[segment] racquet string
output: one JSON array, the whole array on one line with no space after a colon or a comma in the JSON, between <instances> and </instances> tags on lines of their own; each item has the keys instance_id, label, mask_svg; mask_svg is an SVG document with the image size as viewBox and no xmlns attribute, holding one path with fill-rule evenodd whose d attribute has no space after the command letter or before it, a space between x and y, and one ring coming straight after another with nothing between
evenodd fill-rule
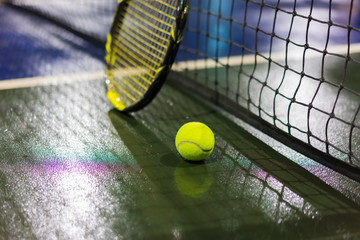
<instances>
[{"instance_id":1,"label":"racquet string","mask_svg":"<svg viewBox=\"0 0 360 240\"><path fill-rule=\"evenodd\" d=\"M156 77L157 72L159 71L166 55L171 38L171 31L175 23L177 10L175 0L162 0L157 1L131 1L131 4L125 3L124 8L116 18L113 25L112 36L112 40L110 48L110 68L107 70L112 72L109 76L111 90L115 90L119 96L123 96L121 100L126 106L132 105L141 100Z\"/></svg>"}]
</instances>

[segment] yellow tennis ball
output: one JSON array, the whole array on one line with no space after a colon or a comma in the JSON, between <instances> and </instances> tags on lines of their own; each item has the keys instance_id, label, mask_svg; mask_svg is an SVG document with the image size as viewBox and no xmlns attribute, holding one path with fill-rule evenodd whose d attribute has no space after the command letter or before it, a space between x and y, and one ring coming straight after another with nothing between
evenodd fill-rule
<instances>
[{"instance_id":1,"label":"yellow tennis ball","mask_svg":"<svg viewBox=\"0 0 360 240\"><path fill-rule=\"evenodd\" d=\"M188 160L195 161L203 160L211 154L214 148L215 142L215 138L213 133L209 127L202 123L198 122L190 122L183 125L178 131L175 140L175 144L178 151L182 157Z\"/></svg>"}]
</instances>

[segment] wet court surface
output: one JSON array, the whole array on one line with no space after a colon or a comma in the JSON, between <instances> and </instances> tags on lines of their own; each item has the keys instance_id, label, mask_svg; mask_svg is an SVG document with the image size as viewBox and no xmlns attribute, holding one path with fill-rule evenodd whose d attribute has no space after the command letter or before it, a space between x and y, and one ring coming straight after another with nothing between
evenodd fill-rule
<instances>
[{"instance_id":1,"label":"wet court surface","mask_svg":"<svg viewBox=\"0 0 360 240\"><path fill-rule=\"evenodd\" d=\"M358 223L360 216L359 201L356 196L359 190L358 185L343 178L344 189L335 190L305 169L321 172L325 170L315 164L300 166L276 152L245 131L219 111L178 90L171 85L166 85L154 102L144 110L132 115L123 115L112 109L100 89L104 87L102 79L62 85L1 91L1 164L0 177L1 220L1 236L8 238L90 238L105 239L116 238L135 239L164 237L168 238L187 239L194 236L209 239L278 238L345 237L355 238L359 236ZM177 153L174 144L174 137L177 130L183 123L194 120L204 122L212 128L216 136L216 147L213 154L203 163L195 164L184 161Z\"/></svg>"},{"instance_id":2,"label":"wet court surface","mask_svg":"<svg viewBox=\"0 0 360 240\"><path fill-rule=\"evenodd\" d=\"M360 239L360 185L288 149L272 140L277 151L269 147L266 136L260 137L267 145L254 136L262 135L255 131L247 132L251 128L234 117L186 92L175 84L182 79L175 73L150 105L143 110L129 115L121 114L113 109L106 98L104 78L100 77L103 67L102 49L93 45L78 49L74 42L83 45L77 37L67 33L67 41L61 32L45 35L21 31L9 41L3 42L7 24L1 20L2 47L0 51L8 53L8 46L19 50L12 61L1 56L1 80L49 75L46 86L0 90L0 239L300 239ZM200 121L205 123L215 132L216 144L213 154L203 162L196 164L184 161L176 151L174 141L176 132L181 125L190 121ZM47 59L43 59L51 48L60 58L46 65ZM41 41L46 42L46 48L42 53L36 45ZM35 58L42 59L45 67L37 68ZM30 45L25 53L18 49L25 42ZM11 13L0 8L0 19ZM60 75L66 83L56 82ZM24 60L24 64L16 64L19 58ZM40 76L37 81L43 82Z\"/></svg>"}]
</instances>

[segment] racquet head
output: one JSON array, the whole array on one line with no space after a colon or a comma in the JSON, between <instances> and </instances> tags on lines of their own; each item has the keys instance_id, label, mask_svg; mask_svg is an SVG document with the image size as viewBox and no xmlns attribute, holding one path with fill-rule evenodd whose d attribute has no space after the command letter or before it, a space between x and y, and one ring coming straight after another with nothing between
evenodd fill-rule
<instances>
[{"instance_id":1,"label":"racquet head","mask_svg":"<svg viewBox=\"0 0 360 240\"><path fill-rule=\"evenodd\" d=\"M108 98L114 107L121 111L127 112L139 110L148 104L156 95L164 82L174 60L181 41L186 20L188 5L188 0L120 0L107 41L106 48L106 56L107 94Z\"/></svg>"}]
</instances>

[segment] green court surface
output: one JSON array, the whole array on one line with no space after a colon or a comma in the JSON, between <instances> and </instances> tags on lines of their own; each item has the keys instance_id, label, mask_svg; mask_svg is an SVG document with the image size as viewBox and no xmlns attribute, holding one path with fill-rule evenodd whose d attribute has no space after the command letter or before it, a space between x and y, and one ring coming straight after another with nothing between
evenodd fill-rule
<instances>
[{"instance_id":1,"label":"green court surface","mask_svg":"<svg viewBox=\"0 0 360 240\"><path fill-rule=\"evenodd\" d=\"M69 76L69 83L4 90L0 90L0 239L314 239L360 239L360 185L315 163L296 154L274 141L276 151L255 137L260 133L244 131L246 124L213 106L178 88L173 81L167 83L152 103L143 110L130 115L122 114L113 109L106 99L104 79L100 77L88 77L81 81L70 81L81 77ZM174 140L177 129L183 124L190 121L201 121L211 127L216 136L216 146L212 155L203 162L195 164L183 160L176 151ZM278 152L290 153L287 157ZM177 79L174 73L172 80Z\"/></svg>"},{"instance_id":2,"label":"green court surface","mask_svg":"<svg viewBox=\"0 0 360 240\"><path fill-rule=\"evenodd\" d=\"M231 114L184 88L186 76L196 83L204 84L203 95L214 89L217 97L223 95L253 115L317 149L348 163L360 164L350 156L360 156L360 132L359 97L358 65L360 44L328 46L327 53L288 45L289 53L271 51L263 55L258 52L249 55L212 58L197 51L183 52L164 86L152 102L142 110L131 114L121 113L114 109L106 97L104 62L105 49L87 41L83 35L63 27L20 8L4 4L0 1L0 234L0 239L205 239L360 239L360 183L350 179L287 147ZM180 126L191 121L199 121L208 125L214 132L216 141L214 152L205 160L197 163L185 161L176 151L175 135ZM91 9L100 10L98 17L110 24L112 7L100 4L118 1L93 1L87 6L81 1L79 10L55 0L49 1L75 17L75 25L82 26L93 13ZM219 12L199 8L207 1L199 1L192 9L209 19L218 13L218 24L230 20ZM258 10L280 10L262 1L244 1L254 9L249 9L249 16ZM99 29L108 32L95 17L84 30L96 30L95 23L99 23ZM198 31L190 26L190 32L210 37L210 43L215 41L214 33ZM208 1L208 7L219 7L227 2ZM217 44L227 43L227 38L216 34ZM189 41L201 47L200 37ZM52 5L38 4L46 9L51 13ZM191 44L182 46L183 50L192 49ZM196 26L202 22L193 19ZM309 140L310 133L317 137ZM194 58L187 57L200 53Z\"/></svg>"}]
</instances>

